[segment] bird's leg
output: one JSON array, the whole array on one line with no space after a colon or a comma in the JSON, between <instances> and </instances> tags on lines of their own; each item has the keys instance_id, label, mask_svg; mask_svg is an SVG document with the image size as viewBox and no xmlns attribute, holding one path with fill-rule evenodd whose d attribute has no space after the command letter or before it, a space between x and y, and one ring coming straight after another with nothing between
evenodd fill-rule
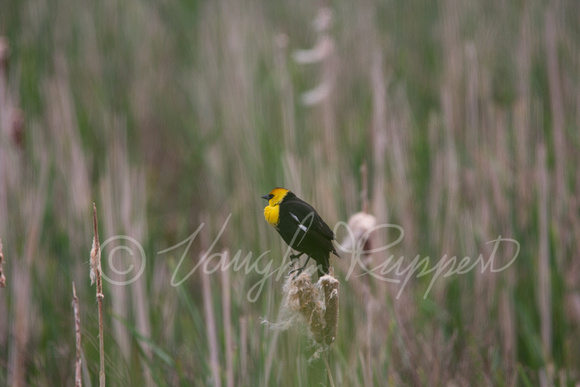
<instances>
[{"instance_id":1,"label":"bird's leg","mask_svg":"<svg viewBox=\"0 0 580 387\"><path fill-rule=\"evenodd\" d=\"M292 266L294 266L295 262L298 261L299 263L299 258L305 253L299 253L295 254L292 254L288 257L290 257L292 262Z\"/></svg>"},{"instance_id":2,"label":"bird's leg","mask_svg":"<svg viewBox=\"0 0 580 387\"><path fill-rule=\"evenodd\" d=\"M309 256L308 255L305 264L301 267L300 268L291 270L289 273L290 274L294 272L297 272L293 277L292 279L294 279L302 273L305 269L311 257Z\"/></svg>"}]
</instances>

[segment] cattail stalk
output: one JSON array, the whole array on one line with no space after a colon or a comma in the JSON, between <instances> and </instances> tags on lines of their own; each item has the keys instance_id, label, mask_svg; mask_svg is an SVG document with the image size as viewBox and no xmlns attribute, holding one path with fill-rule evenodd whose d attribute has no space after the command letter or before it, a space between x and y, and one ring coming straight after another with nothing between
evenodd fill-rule
<instances>
[{"instance_id":1,"label":"cattail stalk","mask_svg":"<svg viewBox=\"0 0 580 387\"><path fill-rule=\"evenodd\" d=\"M558 21L551 6L547 8L545 16L545 36L546 54L551 113L552 119L552 129L554 145L555 176L554 193L557 200L553 201L556 221L554 225L557 229L562 222L561 218L567 205L568 198L564 191L566 187L566 164L567 166L566 138L565 133L566 129L566 125L561 77L558 60ZM562 257L566 255L562 253L556 255L556 262L560 269L563 266ZM560 246L556 243L556 250Z\"/></svg>"},{"instance_id":2,"label":"cattail stalk","mask_svg":"<svg viewBox=\"0 0 580 387\"><path fill-rule=\"evenodd\" d=\"M209 355L211 374L212 372L213 385L216 387L221 387L221 382L219 366L219 359L218 342L216 330L216 322L212 302L211 287L209 281L209 274L202 272L201 277L204 309L210 356Z\"/></svg>"},{"instance_id":3,"label":"cattail stalk","mask_svg":"<svg viewBox=\"0 0 580 387\"><path fill-rule=\"evenodd\" d=\"M81 350L81 331L80 326L79 305L79 301L76 292L75 284L73 280L72 284L73 294L73 306L75 325L76 349L75 375L75 387L82 387L81 372L82 367Z\"/></svg>"},{"instance_id":4,"label":"cattail stalk","mask_svg":"<svg viewBox=\"0 0 580 387\"><path fill-rule=\"evenodd\" d=\"M362 212L367 213L369 212L368 188L368 172L366 162L365 162L361 165L360 169L362 184L362 188L360 194L361 201L362 205Z\"/></svg>"},{"instance_id":5,"label":"cattail stalk","mask_svg":"<svg viewBox=\"0 0 580 387\"><path fill-rule=\"evenodd\" d=\"M6 279L3 273L3 263L4 259L3 254L3 247L1 239L0 240L0 288L4 288L6 285Z\"/></svg>"},{"instance_id":6,"label":"cattail stalk","mask_svg":"<svg viewBox=\"0 0 580 387\"><path fill-rule=\"evenodd\" d=\"M249 374L248 369L248 330L247 317L243 316L239 318L240 344L239 348L240 360L240 374L241 372L240 381L240 385L247 385L248 377Z\"/></svg>"},{"instance_id":7,"label":"cattail stalk","mask_svg":"<svg viewBox=\"0 0 580 387\"><path fill-rule=\"evenodd\" d=\"M552 347L551 290L549 244L549 215L548 211L549 203L549 196L548 192L549 184L546 163L546 148L542 143L538 150L537 183L538 187L539 215L539 246L538 269L538 299L540 315L541 336L544 353L547 362L551 361Z\"/></svg>"},{"instance_id":8,"label":"cattail stalk","mask_svg":"<svg viewBox=\"0 0 580 387\"><path fill-rule=\"evenodd\" d=\"M327 370L327 374L330 386L333 387L335 386L334 380L332 374L330 370L330 366L328 360L326 352L325 354L324 352L323 357Z\"/></svg>"},{"instance_id":9,"label":"cattail stalk","mask_svg":"<svg viewBox=\"0 0 580 387\"><path fill-rule=\"evenodd\" d=\"M231 306L230 283L229 270L221 270L222 298L222 308L224 324L226 369L226 381L227 387L234 387L233 347L234 349L231 318Z\"/></svg>"},{"instance_id":10,"label":"cattail stalk","mask_svg":"<svg viewBox=\"0 0 580 387\"><path fill-rule=\"evenodd\" d=\"M104 298L102 286L101 263L101 253L98 232L97 210L95 205L93 202L93 216L94 238L91 253L91 283L96 282L96 294L98 306L99 330L99 342L100 360L99 383L100 387L105 387L105 364L103 315L103 298Z\"/></svg>"},{"instance_id":11,"label":"cattail stalk","mask_svg":"<svg viewBox=\"0 0 580 387\"><path fill-rule=\"evenodd\" d=\"M309 272L302 272L297 278L290 278L284 287L284 291L287 297L286 304L291 314L295 313L299 315L302 320L306 322L310 335L320 346L320 350L327 349L335 341L338 325L339 281L333 277L333 270L331 267L329 275L325 275L319 279L318 283L313 284ZM327 370L329 385L334 386L334 382L327 357L326 351L321 351Z\"/></svg>"}]
</instances>

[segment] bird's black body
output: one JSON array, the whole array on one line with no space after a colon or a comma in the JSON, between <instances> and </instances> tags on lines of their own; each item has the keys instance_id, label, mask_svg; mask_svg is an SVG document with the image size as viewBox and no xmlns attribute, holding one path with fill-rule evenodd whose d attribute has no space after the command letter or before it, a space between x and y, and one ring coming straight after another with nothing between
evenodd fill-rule
<instances>
[{"instance_id":1,"label":"bird's black body","mask_svg":"<svg viewBox=\"0 0 580 387\"><path fill-rule=\"evenodd\" d=\"M286 191L278 205L279 206L277 224L272 224L287 244L295 250L302 253L294 256L295 257L305 254L316 261L318 268L318 273L319 277L329 273L329 257L331 252L338 256L332 242L335 236L333 232L312 206L297 197L291 191L283 190ZM275 196L271 193L262 197L269 200Z\"/></svg>"}]
</instances>

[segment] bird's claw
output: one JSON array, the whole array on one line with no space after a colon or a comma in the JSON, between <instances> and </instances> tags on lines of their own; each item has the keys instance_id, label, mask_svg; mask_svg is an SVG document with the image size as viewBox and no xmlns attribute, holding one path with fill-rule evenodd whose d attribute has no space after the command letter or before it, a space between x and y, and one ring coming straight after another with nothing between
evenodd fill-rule
<instances>
[{"instance_id":1,"label":"bird's claw","mask_svg":"<svg viewBox=\"0 0 580 387\"><path fill-rule=\"evenodd\" d=\"M289 274L296 272L296 274L292 276L292 280L296 279L305 269L304 267L301 267L294 269L290 271L289 270Z\"/></svg>"}]
</instances>

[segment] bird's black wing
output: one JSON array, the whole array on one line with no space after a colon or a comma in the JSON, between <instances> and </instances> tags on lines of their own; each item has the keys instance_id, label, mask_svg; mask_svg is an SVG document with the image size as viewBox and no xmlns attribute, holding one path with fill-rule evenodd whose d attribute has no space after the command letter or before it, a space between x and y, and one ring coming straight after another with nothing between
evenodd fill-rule
<instances>
[{"instance_id":1,"label":"bird's black wing","mask_svg":"<svg viewBox=\"0 0 580 387\"><path fill-rule=\"evenodd\" d=\"M319 234L328 240L334 240L334 233L330 228L321 218L312 206L297 197L292 198L288 198L286 203L290 217L295 221L297 225L303 224L305 226L312 232ZM311 217L307 217L311 214Z\"/></svg>"}]
</instances>

